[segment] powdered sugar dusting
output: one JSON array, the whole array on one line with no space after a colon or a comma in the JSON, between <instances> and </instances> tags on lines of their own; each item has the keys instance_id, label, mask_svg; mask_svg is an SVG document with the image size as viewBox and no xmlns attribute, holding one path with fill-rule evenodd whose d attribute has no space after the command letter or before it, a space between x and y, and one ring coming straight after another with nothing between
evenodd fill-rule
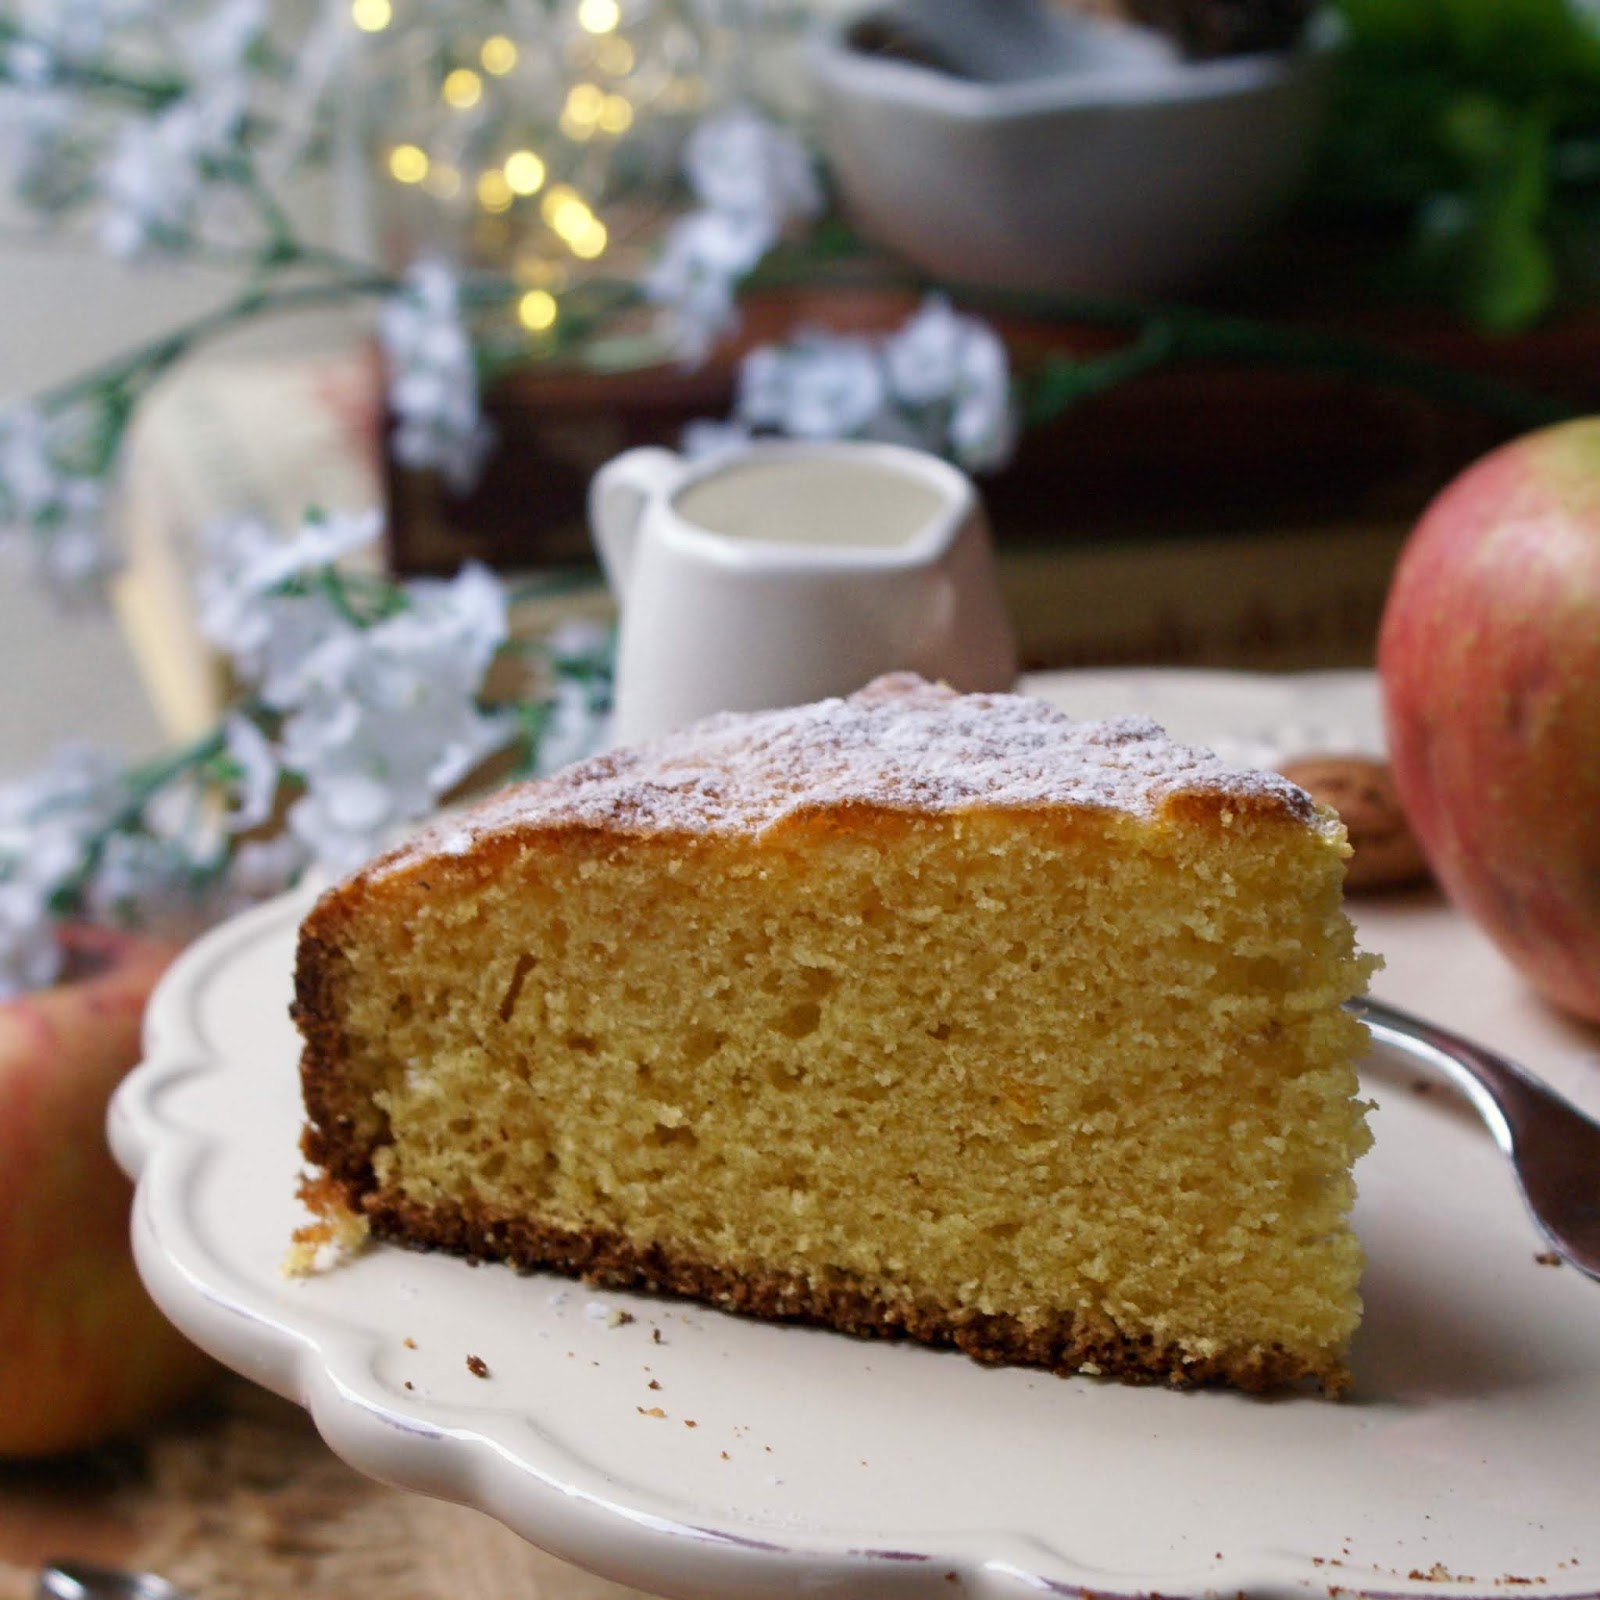
<instances>
[{"instance_id":1,"label":"powdered sugar dusting","mask_svg":"<svg viewBox=\"0 0 1600 1600\"><path fill-rule=\"evenodd\" d=\"M962 695L907 673L878 679L851 697L771 712L718 715L653 742L580 762L550 778L508 789L470 812L440 822L376 865L381 869L405 866L424 854L461 851L466 839L517 828L590 827L629 833L759 833L801 813L855 805L923 812L1068 806L1154 817L1175 794L1210 794L1281 813L1319 829L1337 826L1301 790L1275 774L1231 767L1211 752L1174 743L1147 717L1080 723L1044 701L1008 694Z\"/></svg>"}]
</instances>

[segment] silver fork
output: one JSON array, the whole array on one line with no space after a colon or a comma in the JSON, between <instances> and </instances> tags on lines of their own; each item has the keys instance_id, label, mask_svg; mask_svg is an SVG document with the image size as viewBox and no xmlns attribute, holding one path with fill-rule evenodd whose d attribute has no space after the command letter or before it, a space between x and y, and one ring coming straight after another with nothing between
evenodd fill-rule
<instances>
[{"instance_id":1,"label":"silver fork","mask_svg":"<svg viewBox=\"0 0 1600 1600\"><path fill-rule=\"evenodd\" d=\"M153 1573L137 1572L73 1561L62 1560L47 1564L39 1573L35 1600L189 1600L185 1593Z\"/></svg>"},{"instance_id":2,"label":"silver fork","mask_svg":"<svg viewBox=\"0 0 1600 1600\"><path fill-rule=\"evenodd\" d=\"M1600 1278L1600 1125L1517 1063L1449 1031L1379 1001L1367 998L1351 1002L1350 1009L1365 1019L1375 1040L1440 1070L1467 1094L1511 1164L1534 1222L1557 1253L1590 1277Z\"/></svg>"}]
</instances>

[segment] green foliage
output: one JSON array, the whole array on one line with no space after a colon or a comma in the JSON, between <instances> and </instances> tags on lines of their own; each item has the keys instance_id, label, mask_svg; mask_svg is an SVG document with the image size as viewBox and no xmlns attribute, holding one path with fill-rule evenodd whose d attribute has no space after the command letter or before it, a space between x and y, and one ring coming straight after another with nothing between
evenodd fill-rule
<instances>
[{"instance_id":1,"label":"green foliage","mask_svg":"<svg viewBox=\"0 0 1600 1600\"><path fill-rule=\"evenodd\" d=\"M1600 237L1600 165L1591 156L1600 130L1600 12L1587 11L1582 0L1335 0L1349 33L1318 188L1319 199L1347 212L1405 217L1409 233L1402 266L1408 286L1444 301L1486 330L1513 330L1537 320L1572 282L1566 258L1571 245Z\"/></svg>"}]
</instances>

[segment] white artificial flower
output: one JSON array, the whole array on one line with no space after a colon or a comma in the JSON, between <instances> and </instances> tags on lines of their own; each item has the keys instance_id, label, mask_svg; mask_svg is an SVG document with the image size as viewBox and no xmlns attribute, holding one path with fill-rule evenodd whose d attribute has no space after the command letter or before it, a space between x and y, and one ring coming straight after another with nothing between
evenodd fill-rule
<instances>
[{"instance_id":1,"label":"white artificial flower","mask_svg":"<svg viewBox=\"0 0 1600 1600\"><path fill-rule=\"evenodd\" d=\"M110 534L105 483L65 464L80 448L95 422L82 408L47 417L35 407L22 405L0 414L0 537L11 534L15 548L63 601L102 595L105 578L118 567L118 556Z\"/></svg>"},{"instance_id":2,"label":"white artificial flower","mask_svg":"<svg viewBox=\"0 0 1600 1600\"><path fill-rule=\"evenodd\" d=\"M470 564L452 581L420 581L408 587L408 608L362 629L351 624L326 636L305 661L293 703L286 705L278 752L283 766L304 781L305 791L287 813L292 833L328 868L344 872L373 855L399 826L432 812L441 798L515 732L511 718L481 712L476 701L489 665L508 635L504 590L485 569Z\"/></svg>"},{"instance_id":3,"label":"white artificial flower","mask_svg":"<svg viewBox=\"0 0 1600 1600\"><path fill-rule=\"evenodd\" d=\"M205 83L220 75L239 72L249 52L265 31L268 18L265 0L222 0L182 29L180 36L183 52L197 79Z\"/></svg>"},{"instance_id":4,"label":"white artificial flower","mask_svg":"<svg viewBox=\"0 0 1600 1600\"><path fill-rule=\"evenodd\" d=\"M685 144L683 168L696 198L711 211L733 216L758 217L766 221L775 237L791 219L810 219L822 211L823 197L807 150L793 134L747 107L738 106L698 122Z\"/></svg>"},{"instance_id":5,"label":"white artificial flower","mask_svg":"<svg viewBox=\"0 0 1600 1600\"><path fill-rule=\"evenodd\" d=\"M681 433L679 443L680 452L687 458L696 461L739 450L750 442L752 435L749 426L737 421L719 421L711 419L696 419L685 425Z\"/></svg>"},{"instance_id":6,"label":"white artificial flower","mask_svg":"<svg viewBox=\"0 0 1600 1600\"><path fill-rule=\"evenodd\" d=\"M547 654L554 660L601 670L609 666L613 644L613 629L591 619L575 618L557 624L544 638L543 646Z\"/></svg>"},{"instance_id":7,"label":"white artificial flower","mask_svg":"<svg viewBox=\"0 0 1600 1600\"><path fill-rule=\"evenodd\" d=\"M83 476L60 465L60 455L77 423L73 417L45 419L36 409L24 405L0 416L0 535L10 534L19 553L62 602L102 597L105 579L120 565L109 527L106 486L101 479Z\"/></svg>"},{"instance_id":8,"label":"white artificial flower","mask_svg":"<svg viewBox=\"0 0 1600 1600\"><path fill-rule=\"evenodd\" d=\"M247 89L242 78L222 76L202 92L180 99L159 113L126 119L99 174L104 210L99 228L102 245L116 257L131 258L172 245L195 226L202 196L212 180L214 165L228 156L237 144L247 107Z\"/></svg>"},{"instance_id":9,"label":"white artificial flower","mask_svg":"<svg viewBox=\"0 0 1600 1600\"><path fill-rule=\"evenodd\" d=\"M280 710L297 703L307 669L324 642L352 628L331 595L315 585L302 592L286 592L291 586L374 542L381 529L381 517L375 512L307 519L295 537L285 539L261 522L247 519L215 525L207 531L208 560L197 581L197 615L204 635L227 653L240 676L253 686L265 705Z\"/></svg>"},{"instance_id":10,"label":"white artificial flower","mask_svg":"<svg viewBox=\"0 0 1600 1600\"><path fill-rule=\"evenodd\" d=\"M391 445L396 459L407 467L438 470L458 493L474 486L495 435L482 414L472 342L462 314L458 276L445 262L430 257L412 264L400 289L388 298L381 312L379 329L389 368L388 400L397 422Z\"/></svg>"},{"instance_id":11,"label":"white artificial flower","mask_svg":"<svg viewBox=\"0 0 1600 1600\"><path fill-rule=\"evenodd\" d=\"M285 832L268 839L243 841L237 846L230 864L227 887L233 906L238 907L270 897L290 887L309 864L310 856L303 842L290 833Z\"/></svg>"},{"instance_id":12,"label":"white artificial flower","mask_svg":"<svg viewBox=\"0 0 1600 1600\"><path fill-rule=\"evenodd\" d=\"M24 404L0 414L0 512L9 524L30 524L49 511L61 494L64 476L56 462L56 451L52 428L38 408Z\"/></svg>"},{"instance_id":13,"label":"white artificial flower","mask_svg":"<svg viewBox=\"0 0 1600 1600\"><path fill-rule=\"evenodd\" d=\"M107 581L120 567L120 557L108 538L102 492L97 484L81 483L62 501L70 513L51 526L37 528L24 551L35 577L49 589L63 607L102 602Z\"/></svg>"},{"instance_id":14,"label":"white artificial flower","mask_svg":"<svg viewBox=\"0 0 1600 1600\"><path fill-rule=\"evenodd\" d=\"M12 46L7 64L13 87L0 87L0 156L8 171L11 186L22 203L49 214L70 203L74 180L73 145L81 135L82 108L77 96L49 87L14 87L27 76L17 68L17 59L24 47Z\"/></svg>"},{"instance_id":15,"label":"white artificial flower","mask_svg":"<svg viewBox=\"0 0 1600 1600\"><path fill-rule=\"evenodd\" d=\"M538 747L534 770L537 775L547 775L607 748L610 742L609 702L603 698L598 701L590 687L573 678L561 677L554 684Z\"/></svg>"},{"instance_id":16,"label":"white artificial flower","mask_svg":"<svg viewBox=\"0 0 1600 1600\"><path fill-rule=\"evenodd\" d=\"M0 999L49 983L60 974L60 956L55 934L54 899L86 869L90 839L120 814L129 800L119 767L106 756L83 745L67 745L58 750L41 768L24 778L0 784Z\"/></svg>"},{"instance_id":17,"label":"white artificial flower","mask_svg":"<svg viewBox=\"0 0 1600 1600\"><path fill-rule=\"evenodd\" d=\"M292 579L300 578L337 564L347 556L375 544L382 532L382 516L376 509L358 513L325 514L305 517L296 533L287 539L259 520L244 519L215 526L207 535L213 571L224 574L228 585L255 598L270 594Z\"/></svg>"},{"instance_id":18,"label":"white artificial flower","mask_svg":"<svg viewBox=\"0 0 1600 1600\"><path fill-rule=\"evenodd\" d=\"M409 587L413 608L411 615L435 619L454 633L459 652L467 659L477 687L497 653L509 636L508 602L503 584L480 562L468 561L451 580L420 580Z\"/></svg>"},{"instance_id":19,"label":"white artificial flower","mask_svg":"<svg viewBox=\"0 0 1600 1600\"><path fill-rule=\"evenodd\" d=\"M751 273L793 220L813 218L822 208L822 195L807 151L795 136L746 107L736 107L699 122L686 142L683 161L685 173L701 207L676 221L642 284L647 298L662 309L664 334L682 359L693 364L702 361L716 341L736 325L735 295L738 282Z\"/></svg>"},{"instance_id":20,"label":"white artificial flower","mask_svg":"<svg viewBox=\"0 0 1600 1600\"><path fill-rule=\"evenodd\" d=\"M974 320L957 315L944 295L930 295L912 317L885 341L884 355L891 386L897 398L910 405L925 405L947 398L956 390L961 370L962 346L970 331L979 326Z\"/></svg>"},{"instance_id":21,"label":"white artificial flower","mask_svg":"<svg viewBox=\"0 0 1600 1600\"><path fill-rule=\"evenodd\" d=\"M18 31L33 63L34 81L45 81L56 74L58 65L91 66L104 57L119 32L150 17L157 0L21 0L17 7ZM15 62L6 63L15 71Z\"/></svg>"},{"instance_id":22,"label":"white artificial flower","mask_svg":"<svg viewBox=\"0 0 1600 1600\"><path fill-rule=\"evenodd\" d=\"M678 220L668 232L660 254L642 278L645 297L663 309L664 332L682 360L701 362L718 339L736 327L735 293L738 282L750 273L777 238L768 219L758 214L740 215L707 210L693 213Z\"/></svg>"},{"instance_id":23,"label":"white artificial flower","mask_svg":"<svg viewBox=\"0 0 1600 1600\"><path fill-rule=\"evenodd\" d=\"M32 883L8 881L0 877L0 1003L54 982L62 970L63 958L46 898Z\"/></svg>"},{"instance_id":24,"label":"white artificial flower","mask_svg":"<svg viewBox=\"0 0 1600 1600\"><path fill-rule=\"evenodd\" d=\"M49 48L34 39L12 40L0 48L0 67L10 84L25 90L38 90L50 85L56 74L57 59Z\"/></svg>"},{"instance_id":25,"label":"white artificial flower","mask_svg":"<svg viewBox=\"0 0 1600 1600\"><path fill-rule=\"evenodd\" d=\"M1011 403L1009 362L1003 343L987 325L975 318L956 313L943 296L930 296L908 322L884 343L884 360L894 398L910 408L943 407L947 412L948 452L964 465L975 468L998 466L1009 457L1016 435Z\"/></svg>"},{"instance_id":26,"label":"white artificial flower","mask_svg":"<svg viewBox=\"0 0 1600 1600\"><path fill-rule=\"evenodd\" d=\"M342 873L357 867L382 848L402 825L430 814L449 790L509 738L514 729L509 720L480 713L471 703L449 703L442 695L426 699L420 694L408 711L356 709L351 715L320 715L320 707L292 716L285 728L284 759L301 769L306 793L289 809L288 822L295 836L330 870Z\"/></svg>"},{"instance_id":27,"label":"white artificial flower","mask_svg":"<svg viewBox=\"0 0 1600 1600\"><path fill-rule=\"evenodd\" d=\"M196 889L204 874L204 864L195 854L190 840L180 833L116 832L106 838L84 899L84 911L94 922L136 925L147 932L174 937L192 936L205 917L205 897Z\"/></svg>"},{"instance_id":28,"label":"white artificial flower","mask_svg":"<svg viewBox=\"0 0 1600 1600\"><path fill-rule=\"evenodd\" d=\"M741 361L737 379L733 421L750 427L782 430L785 424L789 384L788 348L783 346L763 345L750 350Z\"/></svg>"},{"instance_id":29,"label":"white artificial flower","mask_svg":"<svg viewBox=\"0 0 1600 1600\"><path fill-rule=\"evenodd\" d=\"M794 437L817 439L853 437L867 432L884 407L888 392L882 363L870 340L808 331L784 348L765 347L752 351L741 366L736 418L755 427L768 427Z\"/></svg>"},{"instance_id":30,"label":"white artificial flower","mask_svg":"<svg viewBox=\"0 0 1600 1600\"><path fill-rule=\"evenodd\" d=\"M544 653L554 668L547 711L536 752L535 772L544 775L610 746L611 668L615 630L592 620L574 619L557 626L542 641Z\"/></svg>"},{"instance_id":31,"label":"white artificial flower","mask_svg":"<svg viewBox=\"0 0 1600 1600\"><path fill-rule=\"evenodd\" d=\"M126 799L122 767L109 756L80 741L61 745L42 766L25 777L0 783L0 858L32 848L30 832L43 819L88 834L119 811ZM54 857L40 870L55 871Z\"/></svg>"},{"instance_id":32,"label":"white artificial flower","mask_svg":"<svg viewBox=\"0 0 1600 1600\"><path fill-rule=\"evenodd\" d=\"M984 337L971 339L964 348L962 371L949 421L950 452L959 463L976 471L1003 467L1015 450L1018 425L1011 395L1009 360L999 339L984 329Z\"/></svg>"},{"instance_id":33,"label":"white artificial flower","mask_svg":"<svg viewBox=\"0 0 1600 1600\"><path fill-rule=\"evenodd\" d=\"M943 454L976 471L1004 464L1014 447L1017 423L1011 399L1009 362L1003 343L985 323L955 312L942 297L930 297L900 330L879 342L807 329L786 344L756 347L741 361L733 416L728 423L697 422L684 431L686 446L707 453L763 431L804 438L860 437L902 444Z\"/></svg>"},{"instance_id":34,"label":"white artificial flower","mask_svg":"<svg viewBox=\"0 0 1600 1600\"><path fill-rule=\"evenodd\" d=\"M229 832L247 832L270 818L279 783L280 774L275 749L260 728L249 718L233 713L225 722L225 755L238 771L234 808L227 820Z\"/></svg>"}]
</instances>

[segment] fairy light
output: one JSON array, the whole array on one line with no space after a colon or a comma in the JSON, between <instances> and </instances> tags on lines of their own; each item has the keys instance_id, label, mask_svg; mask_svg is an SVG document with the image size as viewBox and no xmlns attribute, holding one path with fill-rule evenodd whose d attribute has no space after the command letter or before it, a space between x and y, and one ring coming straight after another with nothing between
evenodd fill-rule
<instances>
[{"instance_id":1,"label":"fairy light","mask_svg":"<svg viewBox=\"0 0 1600 1600\"><path fill-rule=\"evenodd\" d=\"M629 100L619 94L608 94L603 97L597 120L600 129L607 134L620 135L629 129L634 119L634 108Z\"/></svg>"},{"instance_id":2,"label":"fairy light","mask_svg":"<svg viewBox=\"0 0 1600 1600\"><path fill-rule=\"evenodd\" d=\"M517 313L519 321L529 332L543 332L551 328L557 319L558 305L555 296L545 289L533 289L523 294L518 300Z\"/></svg>"},{"instance_id":3,"label":"fairy light","mask_svg":"<svg viewBox=\"0 0 1600 1600\"><path fill-rule=\"evenodd\" d=\"M515 197L512 188L503 172L498 168L490 168L481 173L476 182L476 193L478 201L484 210L494 213L502 212L510 208Z\"/></svg>"},{"instance_id":4,"label":"fairy light","mask_svg":"<svg viewBox=\"0 0 1600 1600\"><path fill-rule=\"evenodd\" d=\"M554 185L541 204L541 213L548 226L580 260L594 260L604 253L609 241L608 231L581 195L567 185Z\"/></svg>"},{"instance_id":5,"label":"fairy light","mask_svg":"<svg viewBox=\"0 0 1600 1600\"><path fill-rule=\"evenodd\" d=\"M609 238L606 226L591 214L583 226L575 228L566 241L573 254L583 260L595 260L606 250Z\"/></svg>"},{"instance_id":6,"label":"fairy light","mask_svg":"<svg viewBox=\"0 0 1600 1600\"><path fill-rule=\"evenodd\" d=\"M495 76L505 76L514 70L519 60L519 50L514 41L503 35L494 35L485 40L480 51L480 60L485 71Z\"/></svg>"},{"instance_id":7,"label":"fairy light","mask_svg":"<svg viewBox=\"0 0 1600 1600\"><path fill-rule=\"evenodd\" d=\"M560 118L561 131L569 138L582 141L592 137L599 122L606 96L597 84L584 82L573 85L569 91Z\"/></svg>"},{"instance_id":8,"label":"fairy light","mask_svg":"<svg viewBox=\"0 0 1600 1600\"><path fill-rule=\"evenodd\" d=\"M547 173L545 163L532 150L516 150L506 157L503 168L505 181L512 193L521 196L528 196L537 192L544 184Z\"/></svg>"},{"instance_id":9,"label":"fairy light","mask_svg":"<svg viewBox=\"0 0 1600 1600\"><path fill-rule=\"evenodd\" d=\"M581 0L577 13L578 23L588 32L594 34L608 34L616 29L621 19L620 7L617 0Z\"/></svg>"},{"instance_id":10,"label":"fairy light","mask_svg":"<svg viewBox=\"0 0 1600 1600\"><path fill-rule=\"evenodd\" d=\"M469 109L477 104L482 97L483 85L480 75L469 68L458 68L446 75L441 88L441 96L447 105L458 110Z\"/></svg>"},{"instance_id":11,"label":"fairy light","mask_svg":"<svg viewBox=\"0 0 1600 1600\"><path fill-rule=\"evenodd\" d=\"M541 215L553 231L566 242L580 235L595 222L593 213L586 201L570 186L559 184L550 189L541 204Z\"/></svg>"},{"instance_id":12,"label":"fairy light","mask_svg":"<svg viewBox=\"0 0 1600 1600\"><path fill-rule=\"evenodd\" d=\"M350 13L354 25L362 31L373 33L380 32L388 27L393 17L393 8L390 0L351 0Z\"/></svg>"},{"instance_id":13,"label":"fairy light","mask_svg":"<svg viewBox=\"0 0 1600 1600\"><path fill-rule=\"evenodd\" d=\"M391 175L396 181L405 184L417 184L423 182L429 174L430 162L425 151L413 144L402 144L394 148L390 154L388 164Z\"/></svg>"},{"instance_id":14,"label":"fairy light","mask_svg":"<svg viewBox=\"0 0 1600 1600\"><path fill-rule=\"evenodd\" d=\"M597 84L581 82L572 86L566 99L566 111L580 120L591 123L597 121L606 97Z\"/></svg>"}]
</instances>

